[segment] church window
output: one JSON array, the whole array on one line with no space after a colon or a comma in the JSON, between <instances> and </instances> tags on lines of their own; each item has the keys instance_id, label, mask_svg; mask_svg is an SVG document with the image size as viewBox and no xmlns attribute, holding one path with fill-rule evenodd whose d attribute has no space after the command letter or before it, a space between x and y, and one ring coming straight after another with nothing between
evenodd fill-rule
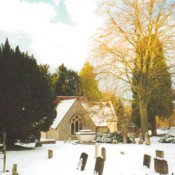
<instances>
[{"instance_id":1,"label":"church window","mask_svg":"<svg viewBox=\"0 0 175 175\"><path fill-rule=\"evenodd\" d=\"M77 115L72 118L70 123L71 127L71 133L72 135L76 133L74 132L77 132L82 129L83 129L83 121L81 117L82 116Z\"/></svg>"}]
</instances>

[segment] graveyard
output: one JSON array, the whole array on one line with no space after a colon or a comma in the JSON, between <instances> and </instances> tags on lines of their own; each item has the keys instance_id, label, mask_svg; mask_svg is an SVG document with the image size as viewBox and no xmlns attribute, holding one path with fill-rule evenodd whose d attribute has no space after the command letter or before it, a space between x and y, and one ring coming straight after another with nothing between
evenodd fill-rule
<instances>
[{"instance_id":1,"label":"graveyard","mask_svg":"<svg viewBox=\"0 0 175 175\"><path fill-rule=\"evenodd\" d=\"M99 143L83 144L77 143L73 141L59 141L54 144L43 144L42 147L36 147L35 149L35 144L31 143L23 146L34 148L30 150L18 151L7 151L6 160L7 161L6 168L6 172L2 173L3 168L1 165L1 174L7 175L11 175L15 164L16 174L21 175L53 175L57 174L68 175L116 175L130 175L152 175L161 174L155 171L162 171L166 174L175 174L175 154L174 143L159 143L160 137L150 137L151 145L139 144L139 138L136 138L136 144L130 143L120 143L116 144L112 143ZM1 152L0 157L0 164L3 165L3 155ZM98 156L99 162L97 163L97 158ZM156 158L158 161L154 162ZM165 163L162 164L163 160Z\"/></svg>"}]
</instances>

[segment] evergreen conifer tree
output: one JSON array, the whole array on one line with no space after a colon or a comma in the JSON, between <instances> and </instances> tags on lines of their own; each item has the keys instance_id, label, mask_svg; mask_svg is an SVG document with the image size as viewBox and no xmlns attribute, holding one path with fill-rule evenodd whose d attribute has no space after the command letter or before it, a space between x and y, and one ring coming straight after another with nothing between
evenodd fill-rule
<instances>
[{"instance_id":1,"label":"evergreen conifer tree","mask_svg":"<svg viewBox=\"0 0 175 175\"><path fill-rule=\"evenodd\" d=\"M8 40L6 40L5 44L1 46L0 59L0 116L0 133L6 132L7 138L7 146L12 145L17 139L21 140L25 139L29 136L33 136L34 138L38 138L40 134L40 131L47 131L56 115L54 101L55 97L51 90L48 80L43 72L39 68L36 61L33 56L30 56L26 53L21 52L17 46L15 52L10 46Z\"/></svg>"},{"instance_id":2,"label":"evergreen conifer tree","mask_svg":"<svg viewBox=\"0 0 175 175\"><path fill-rule=\"evenodd\" d=\"M102 95L102 94L99 89L97 80L96 79L96 74L95 74L93 66L88 62L86 62L83 67L79 74L80 76L81 87L81 91L82 95L86 97L88 99L86 100L95 101L99 101Z\"/></svg>"},{"instance_id":3,"label":"evergreen conifer tree","mask_svg":"<svg viewBox=\"0 0 175 175\"><path fill-rule=\"evenodd\" d=\"M58 67L57 72L57 77L58 77L55 83L55 87L56 95L61 96L59 95L64 96L75 96L79 95L80 77L79 79L78 73L72 70L67 69L64 65L63 63L62 65Z\"/></svg>"}]
</instances>

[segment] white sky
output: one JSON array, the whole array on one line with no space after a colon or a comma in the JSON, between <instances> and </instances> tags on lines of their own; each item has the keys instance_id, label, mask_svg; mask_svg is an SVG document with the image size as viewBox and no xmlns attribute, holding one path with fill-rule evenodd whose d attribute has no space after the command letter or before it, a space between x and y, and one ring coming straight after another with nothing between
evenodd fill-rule
<instances>
[{"instance_id":1,"label":"white sky","mask_svg":"<svg viewBox=\"0 0 175 175\"><path fill-rule=\"evenodd\" d=\"M28 51L29 55L33 54L36 59L38 63L49 64L52 70L56 69L60 64L64 63L66 67L78 71L82 68L87 58L89 57L88 52L90 48L90 38L100 24L100 20L95 15L94 11L96 7L94 0L0 0L0 43L4 43L6 38L8 38L11 46L14 48L19 45L21 51Z\"/></svg>"}]
</instances>

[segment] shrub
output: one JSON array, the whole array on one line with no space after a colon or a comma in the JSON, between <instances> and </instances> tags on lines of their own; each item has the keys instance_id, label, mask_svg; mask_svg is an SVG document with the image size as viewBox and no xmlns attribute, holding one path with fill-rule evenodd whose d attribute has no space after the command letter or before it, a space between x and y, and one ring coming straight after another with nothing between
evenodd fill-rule
<instances>
[{"instance_id":1,"label":"shrub","mask_svg":"<svg viewBox=\"0 0 175 175\"><path fill-rule=\"evenodd\" d=\"M114 132L112 133L108 133L98 134L97 137L96 141L99 143L116 143L114 144L121 142L123 142L123 137L121 133ZM127 141L128 143L132 143L132 141L128 136Z\"/></svg>"},{"instance_id":2,"label":"shrub","mask_svg":"<svg viewBox=\"0 0 175 175\"><path fill-rule=\"evenodd\" d=\"M168 131L167 129L167 133L159 140L159 142L164 143L175 143L175 127L170 128Z\"/></svg>"}]
</instances>

